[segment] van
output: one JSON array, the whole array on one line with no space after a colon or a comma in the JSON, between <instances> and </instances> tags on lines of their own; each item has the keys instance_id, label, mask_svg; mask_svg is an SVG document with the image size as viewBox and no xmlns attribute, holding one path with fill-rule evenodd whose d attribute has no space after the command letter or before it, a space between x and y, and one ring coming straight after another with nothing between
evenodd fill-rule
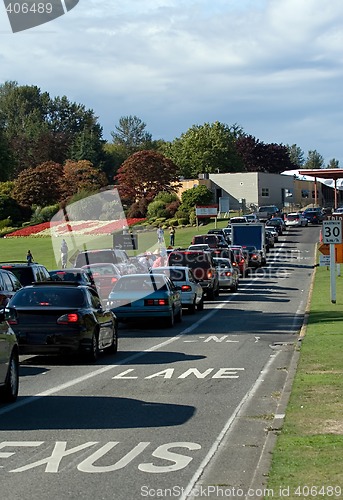
<instances>
[{"instance_id":1,"label":"van","mask_svg":"<svg viewBox=\"0 0 343 500\"><path fill-rule=\"evenodd\" d=\"M129 274L136 273L137 269L135 265L131 262L127 254L124 250L115 248L116 249L110 249L88 250L79 252L75 259L74 266L75 268L79 268L88 265L98 263L110 263L115 264L118 268L121 275L125 274Z\"/></svg>"}]
</instances>

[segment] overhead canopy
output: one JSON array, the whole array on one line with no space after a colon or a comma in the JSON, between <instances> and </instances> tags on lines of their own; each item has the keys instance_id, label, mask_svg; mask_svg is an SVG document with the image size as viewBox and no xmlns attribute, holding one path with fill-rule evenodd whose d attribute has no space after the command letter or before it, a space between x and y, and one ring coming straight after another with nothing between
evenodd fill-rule
<instances>
[{"instance_id":1,"label":"overhead canopy","mask_svg":"<svg viewBox=\"0 0 343 500\"><path fill-rule=\"evenodd\" d=\"M337 180L343 178L343 169L333 168L335 169L309 169L299 170L299 175L310 176L314 177L315 181L315 202L317 205L317 178L324 179L330 179L334 181L334 200L335 210L337 207Z\"/></svg>"}]
</instances>

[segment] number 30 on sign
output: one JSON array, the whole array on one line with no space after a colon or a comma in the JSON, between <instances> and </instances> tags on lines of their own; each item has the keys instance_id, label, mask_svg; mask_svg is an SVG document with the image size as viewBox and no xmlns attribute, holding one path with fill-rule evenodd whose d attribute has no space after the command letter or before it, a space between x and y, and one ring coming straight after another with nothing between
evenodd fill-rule
<instances>
[{"instance_id":1,"label":"number 30 on sign","mask_svg":"<svg viewBox=\"0 0 343 500\"><path fill-rule=\"evenodd\" d=\"M323 226L322 230L323 238L323 243L330 244L335 244L342 243L342 221L340 220L329 220L327 221L323 221Z\"/></svg>"}]
</instances>

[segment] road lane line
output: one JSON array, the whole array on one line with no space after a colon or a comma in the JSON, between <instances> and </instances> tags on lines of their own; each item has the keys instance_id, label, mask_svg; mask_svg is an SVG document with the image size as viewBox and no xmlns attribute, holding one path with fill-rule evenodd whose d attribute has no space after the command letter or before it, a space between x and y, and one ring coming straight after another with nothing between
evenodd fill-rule
<instances>
[{"instance_id":1,"label":"road lane line","mask_svg":"<svg viewBox=\"0 0 343 500\"><path fill-rule=\"evenodd\" d=\"M197 495L192 494L192 491L196 491L196 486L199 479L203 474L205 469L208 465L222 443L224 438L227 438L229 434L233 429L233 425L245 406L256 393L259 387L263 382L277 356L282 351L277 351L276 353L271 355L268 361L261 372L258 378L242 399L225 424L223 428L216 438L207 454L192 477L179 500L193 500Z\"/></svg>"},{"instance_id":2,"label":"road lane line","mask_svg":"<svg viewBox=\"0 0 343 500\"><path fill-rule=\"evenodd\" d=\"M46 396L50 396L57 393L104 373L124 364L128 364L132 361L143 356L147 353L156 351L161 348L177 340L181 337L192 332L194 330L200 325L212 317L217 311L221 309L231 300L231 295L228 299L215 306L216 307L190 326L176 335L156 345L128 357L113 365L106 366L87 374L55 387L32 396L25 397L16 402L4 407L0 409L0 415L10 412L37 401L39 399Z\"/></svg>"}]
</instances>

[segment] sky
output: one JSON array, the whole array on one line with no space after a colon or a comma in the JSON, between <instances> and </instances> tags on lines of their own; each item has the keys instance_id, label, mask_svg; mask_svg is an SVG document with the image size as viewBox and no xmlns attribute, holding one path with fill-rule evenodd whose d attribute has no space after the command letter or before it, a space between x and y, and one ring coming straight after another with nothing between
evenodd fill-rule
<instances>
[{"instance_id":1,"label":"sky","mask_svg":"<svg viewBox=\"0 0 343 500\"><path fill-rule=\"evenodd\" d=\"M13 34L4 3L0 1L0 85L6 81L17 81L19 85L35 85L52 97L65 95L70 101L79 103L94 111L103 130L103 138L109 141L121 116L135 115L146 123L146 130L155 139L173 140L193 126L218 121L230 126L235 124L264 143L295 144L303 150L305 158L310 150L315 150L322 155L326 164L334 157L343 169L343 0L79 0L76 6L58 18L34 28Z\"/></svg>"}]
</instances>

